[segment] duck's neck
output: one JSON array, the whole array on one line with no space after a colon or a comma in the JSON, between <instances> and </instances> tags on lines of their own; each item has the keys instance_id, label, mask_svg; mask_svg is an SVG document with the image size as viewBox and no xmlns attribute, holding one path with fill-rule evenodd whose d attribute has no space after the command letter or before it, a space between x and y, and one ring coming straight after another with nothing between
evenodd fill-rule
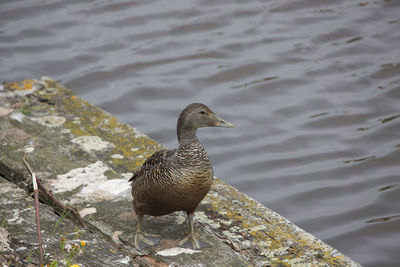
<instances>
[{"instance_id":1,"label":"duck's neck","mask_svg":"<svg viewBox=\"0 0 400 267\"><path fill-rule=\"evenodd\" d=\"M196 136L196 133L197 127L194 126L192 121L187 119L187 115L185 111L183 111L180 115L177 122L177 135L179 144L186 144L195 142L199 142Z\"/></svg>"},{"instance_id":2,"label":"duck's neck","mask_svg":"<svg viewBox=\"0 0 400 267\"><path fill-rule=\"evenodd\" d=\"M178 141L180 145L185 144L199 142L199 141L196 135L196 130L198 130L194 128L190 128L178 127L177 130Z\"/></svg>"}]
</instances>

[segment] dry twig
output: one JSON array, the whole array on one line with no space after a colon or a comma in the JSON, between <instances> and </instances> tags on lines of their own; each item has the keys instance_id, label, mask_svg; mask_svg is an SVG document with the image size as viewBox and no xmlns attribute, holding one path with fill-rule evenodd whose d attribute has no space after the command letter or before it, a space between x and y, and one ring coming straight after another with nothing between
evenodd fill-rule
<instances>
[{"instance_id":1,"label":"dry twig","mask_svg":"<svg viewBox=\"0 0 400 267\"><path fill-rule=\"evenodd\" d=\"M33 184L35 196L35 203L36 221L38 238L39 248L39 266L43 265L44 254L43 250L41 233L40 224L39 202L39 193L37 183L38 180L35 173L28 163L24 157L23 160L25 164L32 177Z\"/></svg>"},{"instance_id":2,"label":"dry twig","mask_svg":"<svg viewBox=\"0 0 400 267\"><path fill-rule=\"evenodd\" d=\"M48 197L54 205L62 210L69 211L72 213L82 227L87 231L89 231L89 227L80 215L76 209L69 207L67 207L54 197L54 195L47 190L36 176L35 172L33 170L25 158L23 158L25 165L32 176L35 196L36 219L38 236L39 244L40 260L40 264L44 263L43 262L43 251L41 234L40 230L40 226L39 203L39 190L47 197Z\"/></svg>"}]
</instances>

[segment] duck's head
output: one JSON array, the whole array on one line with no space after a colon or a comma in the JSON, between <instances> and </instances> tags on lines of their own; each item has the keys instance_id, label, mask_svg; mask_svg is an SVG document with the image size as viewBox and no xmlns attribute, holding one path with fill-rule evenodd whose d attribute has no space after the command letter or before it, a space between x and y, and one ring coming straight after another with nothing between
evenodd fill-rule
<instances>
[{"instance_id":1,"label":"duck's head","mask_svg":"<svg viewBox=\"0 0 400 267\"><path fill-rule=\"evenodd\" d=\"M210 110L206 105L199 103L192 103L185 108L180 115L178 120L177 131L178 135L178 139L185 135L189 135L194 134L197 129L203 127L217 127L234 128L233 124L223 119Z\"/></svg>"}]
</instances>

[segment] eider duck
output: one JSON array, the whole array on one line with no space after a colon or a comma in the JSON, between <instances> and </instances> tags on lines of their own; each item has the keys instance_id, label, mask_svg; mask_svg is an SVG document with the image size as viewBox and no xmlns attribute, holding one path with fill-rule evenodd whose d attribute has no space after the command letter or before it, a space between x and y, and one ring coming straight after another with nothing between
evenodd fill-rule
<instances>
[{"instance_id":1,"label":"eider duck","mask_svg":"<svg viewBox=\"0 0 400 267\"><path fill-rule=\"evenodd\" d=\"M150 245L155 244L144 236L158 236L143 232L141 229L141 222L144 215L161 216L177 211L185 211L188 217L190 233L183 239L179 243L180 246L190 240L193 247L197 249L201 248L195 235L192 221L195 210L201 201L209 191L214 177L212 167L207 154L204 148L200 143L196 135L196 129L203 127L221 127L232 128L233 125L218 116L205 105L200 103L192 103L185 108L180 115L177 124L177 135L179 143L179 148L171 150L162 150L155 153L146 160L142 165L139 170L135 172L130 180L132 188L133 204L133 208L138 218L137 228L134 239L134 246L139 249L139 239Z\"/></svg>"}]
</instances>

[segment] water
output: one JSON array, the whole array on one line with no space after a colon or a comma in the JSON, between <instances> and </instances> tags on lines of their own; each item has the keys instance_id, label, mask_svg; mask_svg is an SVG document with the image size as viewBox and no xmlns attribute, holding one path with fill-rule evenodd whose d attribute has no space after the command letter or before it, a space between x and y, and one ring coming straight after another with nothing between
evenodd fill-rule
<instances>
[{"instance_id":1,"label":"water","mask_svg":"<svg viewBox=\"0 0 400 267\"><path fill-rule=\"evenodd\" d=\"M313 0L247 1L156 0L142 1L21 1L2 1L0 5L0 75L2 82L47 76L53 77L92 103L101 107L171 148L177 145L175 127L178 114L189 102L207 103L218 115L236 124L234 129L200 129L199 135L211 158L216 175L294 222L365 266L398 266L400 259L400 103L400 1L321 1Z\"/></svg>"}]
</instances>

